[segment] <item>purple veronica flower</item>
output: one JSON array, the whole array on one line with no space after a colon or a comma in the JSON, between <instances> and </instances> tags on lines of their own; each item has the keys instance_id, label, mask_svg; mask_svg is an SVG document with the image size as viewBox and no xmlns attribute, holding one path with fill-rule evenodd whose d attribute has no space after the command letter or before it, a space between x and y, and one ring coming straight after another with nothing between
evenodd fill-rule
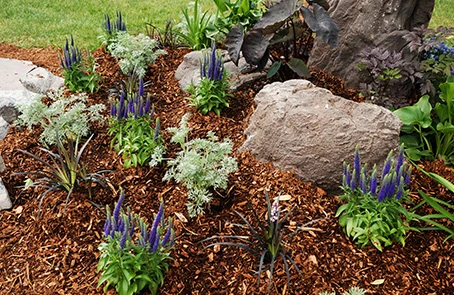
<instances>
[{"instance_id":1,"label":"purple veronica flower","mask_svg":"<svg viewBox=\"0 0 454 295\"><path fill-rule=\"evenodd\" d=\"M111 214L110 213L109 207L107 207L107 214L106 221L104 225L104 234L106 237L110 235L112 228Z\"/></svg>"},{"instance_id":2,"label":"purple veronica flower","mask_svg":"<svg viewBox=\"0 0 454 295\"><path fill-rule=\"evenodd\" d=\"M392 164L392 149L389 153L385 162L382 174L382 179L384 179L386 175L390 172Z\"/></svg>"},{"instance_id":3,"label":"purple veronica flower","mask_svg":"<svg viewBox=\"0 0 454 295\"><path fill-rule=\"evenodd\" d=\"M121 208L125 198L123 190L121 190L120 195L120 197L114 209L113 214L113 231L115 231L117 230L120 219L120 214Z\"/></svg>"},{"instance_id":4,"label":"purple veronica flower","mask_svg":"<svg viewBox=\"0 0 454 295\"><path fill-rule=\"evenodd\" d=\"M144 109L144 114L148 114L148 113L150 110L151 104L151 100L149 95L147 95L146 103Z\"/></svg>"},{"instance_id":5,"label":"purple veronica flower","mask_svg":"<svg viewBox=\"0 0 454 295\"><path fill-rule=\"evenodd\" d=\"M120 241L120 249L124 249L125 244L128 236L129 231L128 224L127 216L123 216L122 220L122 224L124 224L125 225L123 230L119 232L123 233L122 234Z\"/></svg>"},{"instance_id":6,"label":"purple veronica flower","mask_svg":"<svg viewBox=\"0 0 454 295\"><path fill-rule=\"evenodd\" d=\"M404 182L404 184L407 185L410 183L411 177L412 166L409 166L407 170L404 179L405 177Z\"/></svg>"},{"instance_id":7,"label":"purple veronica flower","mask_svg":"<svg viewBox=\"0 0 454 295\"><path fill-rule=\"evenodd\" d=\"M160 238L160 233L158 230L156 233L156 238L155 236L154 242L152 246L152 250L151 248L152 253L155 253L157 250L159 246Z\"/></svg>"},{"instance_id":8,"label":"purple veronica flower","mask_svg":"<svg viewBox=\"0 0 454 295\"><path fill-rule=\"evenodd\" d=\"M164 247L168 242L172 234L172 220L170 220L167 231L162 241L162 244L160 244Z\"/></svg>"},{"instance_id":9,"label":"purple veronica flower","mask_svg":"<svg viewBox=\"0 0 454 295\"><path fill-rule=\"evenodd\" d=\"M390 181L391 175L387 174L383 180L382 178L382 182L380 190L378 194L378 202L381 202L385 200L387 196L387 193Z\"/></svg>"},{"instance_id":10,"label":"purple veronica flower","mask_svg":"<svg viewBox=\"0 0 454 295\"><path fill-rule=\"evenodd\" d=\"M367 163L361 170L360 181L359 186L363 194L366 194L367 192Z\"/></svg>"},{"instance_id":11,"label":"purple veronica flower","mask_svg":"<svg viewBox=\"0 0 454 295\"><path fill-rule=\"evenodd\" d=\"M372 196L376 195L377 187L377 172L376 163L373 168L372 173L370 180L370 184L369 189Z\"/></svg>"},{"instance_id":12,"label":"purple veronica flower","mask_svg":"<svg viewBox=\"0 0 454 295\"><path fill-rule=\"evenodd\" d=\"M401 178L400 183L398 186L397 192L395 197L396 197L397 200L400 200L403 195L404 179L404 177L403 176L399 177Z\"/></svg>"},{"instance_id":13,"label":"purple veronica flower","mask_svg":"<svg viewBox=\"0 0 454 295\"><path fill-rule=\"evenodd\" d=\"M401 145L399 150L399 154L397 160L396 166L395 168L396 172L399 172L401 168L404 163L404 149L403 145Z\"/></svg>"},{"instance_id":14,"label":"purple veronica flower","mask_svg":"<svg viewBox=\"0 0 454 295\"><path fill-rule=\"evenodd\" d=\"M160 223L163 216L164 207L162 201L161 204L157 214L154 221L153 222L152 227L150 231L149 242L149 244L153 246L155 242L156 234L158 230L159 224Z\"/></svg>"},{"instance_id":15,"label":"purple veronica flower","mask_svg":"<svg viewBox=\"0 0 454 295\"><path fill-rule=\"evenodd\" d=\"M351 188L351 180L350 165L345 164L345 173L344 175L346 188L347 187Z\"/></svg>"},{"instance_id":16,"label":"purple veronica flower","mask_svg":"<svg viewBox=\"0 0 454 295\"><path fill-rule=\"evenodd\" d=\"M354 173L356 176L356 178L354 178L355 183L357 183L358 184L360 179L361 163L359 151L359 145L356 145L354 159L354 163L353 170L354 168ZM356 174L355 172L356 170Z\"/></svg>"}]
</instances>

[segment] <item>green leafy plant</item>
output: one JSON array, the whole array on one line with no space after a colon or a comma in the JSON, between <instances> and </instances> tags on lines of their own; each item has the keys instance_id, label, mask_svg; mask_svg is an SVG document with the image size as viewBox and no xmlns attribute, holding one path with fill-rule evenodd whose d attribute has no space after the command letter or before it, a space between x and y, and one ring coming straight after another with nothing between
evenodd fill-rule
<instances>
[{"instance_id":1,"label":"green leafy plant","mask_svg":"<svg viewBox=\"0 0 454 295\"><path fill-rule=\"evenodd\" d=\"M354 160L352 171L349 164L344 163L343 182L342 188L344 192L340 199L347 202L339 207L336 213L335 217L339 217L339 223L344 229L347 235L353 239L360 247L364 247L371 242L378 250L383 251L383 247L391 245L393 241L397 241L405 245L405 239L407 231L413 228L408 225L414 218L414 214L410 212L401 204L401 200L406 198L408 191L405 190L405 186L409 184L410 180L411 167L404 160L404 150L402 145L396 163L392 158L392 151L390 152L384 165L380 185L378 185L377 169L375 164L369 177L367 171L367 164L361 167L359 149L357 145Z\"/></svg>"},{"instance_id":2,"label":"green leafy plant","mask_svg":"<svg viewBox=\"0 0 454 295\"><path fill-rule=\"evenodd\" d=\"M165 28L163 31L151 22L146 23L146 28L147 34L150 38L155 39L158 43L158 48L162 48L166 47L174 49L180 46L180 36L177 31L172 20L168 19L166 22Z\"/></svg>"},{"instance_id":3,"label":"green leafy plant","mask_svg":"<svg viewBox=\"0 0 454 295\"><path fill-rule=\"evenodd\" d=\"M306 25L324 41L333 47L337 46L339 29L323 7L314 2L325 2L323 1L311 1L312 10L304 6L297 0L284 0L273 3L263 15L251 29L245 33L241 23L234 25L227 36L225 45L233 62L238 65L239 58L241 52L247 63L257 66L258 70L263 70L270 58L274 63L269 70L268 77L280 72L284 77L288 69L302 77L308 77L309 73L306 65L300 57L307 49L302 50L298 45L301 37L310 36L304 28L299 13L304 17ZM281 46L284 47L285 56L283 60L280 55L274 55L273 50ZM302 46L306 46L304 41Z\"/></svg>"},{"instance_id":4,"label":"green leafy plant","mask_svg":"<svg viewBox=\"0 0 454 295\"><path fill-rule=\"evenodd\" d=\"M262 223L253 209L254 215L259 226L260 230L256 231L249 221L241 214L235 210L234 211L241 219L244 223L241 227L247 228L250 232L251 236L214 236L206 239L200 242L221 239L229 239L233 241L224 241L215 242L206 246L207 247L218 245L236 246L245 250L260 258L259 259L259 268L257 273L258 279L258 283L260 286L260 275L268 269L270 272L268 286L268 293L269 293L273 276L275 263L280 257L282 259L287 277L287 284L290 285L290 271L289 264L293 265L301 277L301 272L291 256L291 253L285 248L283 235L284 229L284 225L293 208L286 213L280 220L281 212L279 205L280 196L278 196L272 205L267 191L265 191L266 200L268 209L267 214L267 219L266 223ZM298 227L290 234L288 239L285 244L290 243L299 231L313 231L319 229L313 228L308 228L307 226L323 219L319 218L311 221L303 225ZM256 243L253 242L255 239Z\"/></svg>"},{"instance_id":5,"label":"green leafy plant","mask_svg":"<svg viewBox=\"0 0 454 295\"><path fill-rule=\"evenodd\" d=\"M56 93L48 93L48 98L53 102L49 105L44 104L41 98L36 98L26 104L16 106L21 113L15 123L17 125L26 125L30 131L32 127L37 125L43 127L43 131L39 137L40 142L47 146L52 145L57 143L56 133L55 130L59 129L60 141L65 137L81 136L84 137L88 135L90 130L89 125L90 122L101 122L105 119L101 116L101 111L105 109L105 105L98 104L87 106L88 96L82 93L75 95L65 96L60 92Z\"/></svg>"},{"instance_id":6,"label":"green leafy plant","mask_svg":"<svg viewBox=\"0 0 454 295\"><path fill-rule=\"evenodd\" d=\"M217 8L218 16L214 24L214 31L210 34L215 36L219 34L224 36L228 34L233 25L237 24L241 24L245 31L251 29L260 18L262 16L265 9L265 5L261 5L262 1L260 0L236 0L232 1L228 0L213 0L213 1Z\"/></svg>"},{"instance_id":7,"label":"green leafy plant","mask_svg":"<svg viewBox=\"0 0 454 295\"><path fill-rule=\"evenodd\" d=\"M158 57L158 56L166 53L166 51L161 49L156 49L158 45L157 41L143 34L140 34L135 36L123 31L118 31L116 35L117 37L116 42L111 43L107 48L111 53L119 62L120 70L126 75L130 75L135 72L139 78L143 78L145 76L148 65L153 63Z\"/></svg>"},{"instance_id":8,"label":"green leafy plant","mask_svg":"<svg viewBox=\"0 0 454 295\"><path fill-rule=\"evenodd\" d=\"M430 206L439 213L424 215L425 216L415 215L420 220L426 222L432 225L434 227L428 227L418 228L421 230L443 230L449 234L447 238L443 241L446 241L453 237L454 237L454 228L450 228L443 225L434 220L443 219L450 220L451 223L454 223L454 214L449 211L450 210L454 213L454 205L448 203L435 197L427 195L427 194L420 190L417 190L423 199L424 200L411 210L415 210L420 207L427 203ZM432 172L428 172L423 170L420 166L415 166L422 172L429 177L433 179L450 191L454 194L454 184L441 176L437 174Z\"/></svg>"},{"instance_id":9,"label":"green leafy plant","mask_svg":"<svg viewBox=\"0 0 454 295\"><path fill-rule=\"evenodd\" d=\"M124 22L121 12L117 11L116 14L116 18L115 22L112 22L108 14L104 14L105 20L103 24L103 34L98 37L98 38L102 39L103 43L108 48L109 45L117 41L117 32L122 31L126 32L127 30L126 25Z\"/></svg>"},{"instance_id":10,"label":"green leafy plant","mask_svg":"<svg viewBox=\"0 0 454 295\"><path fill-rule=\"evenodd\" d=\"M439 86L441 91L439 101L435 103L435 107L432 106L428 95L422 96L418 102L412 106L401 108L393 112L400 118L403 124L401 131L406 135L401 136L401 141L405 144L407 156L412 160L418 161L422 158L430 160L441 158L447 162L452 162L454 157L454 77Z\"/></svg>"},{"instance_id":11,"label":"green leafy plant","mask_svg":"<svg viewBox=\"0 0 454 295\"><path fill-rule=\"evenodd\" d=\"M63 72L65 83L69 90L75 92L90 92L92 93L98 90L100 83L102 79L100 75L96 73L96 66L94 57L90 55L89 51L86 52L86 56L84 57L81 51L74 45L74 41L71 34L71 42L66 37L66 43L62 51L63 52L60 56L60 62Z\"/></svg>"},{"instance_id":12,"label":"green leafy plant","mask_svg":"<svg viewBox=\"0 0 454 295\"><path fill-rule=\"evenodd\" d=\"M68 203L70 195L83 183L86 183L91 196L91 183L96 182L106 187L107 181L101 174L110 171L106 170L99 171L95 173L88 173L86 168L81 159L82 154L93 136L93 134L79 149L79 137L75 138L71 136L64 138L68 148L66 148L61 140L57 129L56 133L57 145L57 154L47 149L41 148L39 149L44 152L50 157L51 161L46 161L45 159L24 150L19 149L17 150L45 165L42 170L30 172L23 172L15 173L15 175L24 175L33 177L36 180L27 180L24 188L33 187L43 187L47 189L40 195L39 212L45 196L50 192L60 190L64 190L68 192L66 199L66 204Z\"/></svg>"},{"instance_id":13,"label":"green leafy plant","mask_svg":"<svg viewBox=\"0 0 454 295\"><path fill-rule=\"evenodd\" d=\"M351 287L348 291L343 293L343 295L362 295L366 294L366 291L364 289L356 287ZM336 292L330 292L332 293L325 292L321 292L323 293L319 293L319 295L336 295Z\"/></svg>"},{"instance_id":14,"label":"green leafy plant","mask_svg":"<svg viewBox=\"0 0 454 295\"><path fill-rule=\"evenodd\" d=\"M227 189L227 175L237 170L237 164L235 158L227 156L232 152L233 143L227 138L223 142L219 142L213 131L208 132L207 139L194 139L187 142L187 134L191 130L187 125L190 114L185 114L181 120L179 128L168 128L169 132L173 133L171 141L179 144L182 149L174 160L169 160L167 164L169 168L163 179L164 181L172 179L179 183L182 183L188 190L188 202L187 206L190 217L195 217L200 214L204 213L204 205L212 200L212 194L208 188L218 189L216 188Z\"/></svg>"},{"instance_id":15,"label":"green leafy plant","mask_svg":"<svg viewBox=\"0 0 454 295\"><path fill-rule=\"evenodd\" d=\"M111 107L108 134L113 137L111 141L111 146L117 153L121 154L124 162L124 168L137 167L138 165L142 166L148 164L155 166L161 162L165 150L163 137L159 135L160 129L160 121L157 117L155 123L155 128L151 127L154 109L150 115L151 102L149 94L145 100L144 83L140 78L138 91L127 92L123 89L120 91L119 98L111 102Z\"/></svg>"},{"instance_id":16,"label":"green leafy plant","mask_svg":"<svg viewBox=\"0 0 454 295\"><path fill-rule=\"evenodd\" d=\"M199 6L199 1L195 0L193 3L193 15L190 15L188 8L182 9L182 12L184 17L182 21L179 25L181 29L179 36L183 39L185 44L194 50L199 50L205 48L209 48L213 40L208 37L209 28L213 21L213 17L207 12L209 11L202 12Z\"/></svg>"},{"instance_id":17,"label":"green leafy plant","mask_svg":"<svg viewBox=\"0 0 454 295\"><path fill-rule=\"evenodd\" d=\"M187 91L192 95L189 99L192 106L195 106L202 114L206 114L212 111L219 115L222 109L229 106L228 99L234 95L227 93L228 83L228 75L224 67L222 55L216 52L216 48L214 43L210 52L205 52L203 60L200 61L200 72L201 80L198 86L196 88L191 82L191 84Z\"/></svg>"},{"instance_id":18,"label":"green leafy plant","mask_svg":"<svg viewBox=\"0 0 454 295\"><path fill-rule=\"evenodd\" d=\"M98 273L103 270L97 286L107 283L103 289L105 293L110 286L114 286L119 295L129 295L138 293L147 288L153 294L157 294L159 286L162 286L164 282L164 276L168 269L168 264L166 260L170 259L170 251L173 246L174 234L172 227L172 219L169 218L166 225L164 221L164 207L162 202L149 231L147 225L142 218L137 215L133 215L128 207L127 213L121 208L125 198L123 191L121 191L120 198L116 204L112 215L107 205L107 217L104 228L105 241L98 246L101 254L97 268ZM134 230L138 228L140 232L136 234Z\"/></svg>"}]
</instances>

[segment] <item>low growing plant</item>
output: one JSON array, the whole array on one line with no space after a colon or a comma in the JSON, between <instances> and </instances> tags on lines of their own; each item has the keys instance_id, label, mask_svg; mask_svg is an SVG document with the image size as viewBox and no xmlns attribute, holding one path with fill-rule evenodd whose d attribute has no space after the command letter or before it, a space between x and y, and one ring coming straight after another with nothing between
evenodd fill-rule
<instances>
[{"instance_id":1,"label":"low growing plant","mask_svg":"<svg viewBox=\"0 0 454 295\"><path fill-rule=\"evenodd\" d=\"M410 181L411 167L404 160L404 150L402 145L396 163L392 158L392 150L388 155L383 168L380 184L378 181L376 164L374 165L370 177L367 171L367 164L361 167L359 149L357 145L355 152L353 168L344 163L343 182L342 188L344 192L340 199L347 202L338 208L335 217L339 217L339 223L344 229L347 235L355 241L362 248L371 242L380 252L385 247L390 245L395 241L400 242L404 247L407 230L413 229L409 224L414 218L414 214L410 212L401 204L401 200L405 199L408 193L404 188Z\"/></svg>"},{"instance_id":2,"label":"low growing plant","mask_svg":"<svg viewBox=\"0 0 454 295\"><path fill-rule=\"evenodd\" d=\"M108 14L104 14L105 20L103 24L103 34L98 37L103 40L103 44L105 44L107 48L113 43L117 42L117 34L121 31L126 32L127 28L122 15L120 11L116 11L116 19L113 23L110 18Z\"/></svg>"},{"instance_id":3,"label":"low growing plant","mask_svg":"<svg viewBox=\"0 0 454 295\"><path fill-rule=\"evenodd\" d=\"M119 98L111 101L111 107L108 134L112 136L111 147L119 154L121 154L124 162L124 168L137 167L138 165L142 166L148 164L155 166L161 162L165 150L163 138L159 135L160 129L160 121L158 117L155 121L155 129L151 126L154 111L150 114L151 103L149 94L145 100L144 87L144 83L142 78L139 83L139 88L137 92L127 93L123 89L120 91Z\"/></svg>"},{"instance_id":4,"label":"low growing plant","mask_svg":"<svg viewBox=\"0 0 454 295\"><path fill-rule=\"evenodd\" d=\"M342 293L342 295L362 295L366 294L366 291L364 289L356 287L352 287L346 292ZM336 292L330 292L332 293L325 292L321 292L323 293L319 293L319 295L336 295Z\"/></svg>"},{"instance_id":5,"label":"low growing plant","mask_svg":"<svg viewBox=\"0 0 454 295\"><path fill-rule=\"evenodd\" d=\"M151 21L146 24L146 28L147 34L150 38L155 39L158 43L158 47L161 48L168 47L174 49L180 46L180 36L177 31L172 20L168 19L166 22L165 29L163 30L154 25Z\"/></svg>"},{"instance_id":6,"label":"low growing plant","mask_svg":"<svg viewBox=\"0 0 454 295\"><path fill-rule=\"evenodd\" d=\"M64 81L69 90L75 92L90 92L92 93L98 90L100 83L102 79L100 75L96 73L96 67L95 60L87 50L85 57L82 53L74 44L73 38L71 35L70 43L66 37L66 43L62 50L62 54L60 56L60 63L63 70Z\"/></svg>"},{"instance_id":7,"label":"low growing plant","mask_svg":"<svg viewBox=\"0 0 454 295\"><path fill-rule=\"evenodd\" d=\"M185 41L183 42L193 50L199 50L205 48L209 48L213 40L209 36L209 26L213 23L213 19L212 15L208 13L208 11L203 12L199 6L199 0L195 0L193 3L193 13L194 14L190 15L189 8L182 9L183 17L182 22L178 25L182 31L178 35Z\"/></svg>"},{"instance_id":8,"label":"low growing plant","mask_svg":"<svg viewBox=\"0 0 454 295\"><path fill-rule=\"evenodd\" d=\"M153 294L157 294L159 287L163 285L164 281L164 276L168 269L168 265L167 260L170 259L170 252L174 243L174 233L172 227L172 219L169 217L166 225L164 219L164 207L162 202L149 231L147 225L143 219L137 215L133 215L128 207L127 213L121 208L125 198L123 191L121 191L120 198L116 204L113 213L110 212L109 206L107 206L107 216L104 228L105 241L98 246L101 254L97 268L98 272L103 271L98 283L98 287L106 283L103 289L105 293L112 285L119 295L129 295L142 292L140 291L147 289ZM136 234L136 227L140 232Z\"/></svg>"},{"instance_id":9,"label":"low growing plant","mask_svg":"<svg viewBox=\"0 0 454 295\"><path fill-rule=\"evenodd\" d=\"M163 179L165 181L173 178L176 182L180 183L188 189L188 202L187 206L190 217L195 217L204 213L204 205L212 200L212 194L209 190L210 188L217 189L217 188L226 189L228 175L238 169L235 158L227 156L232 152L233 143L227 139L220 143L212 130L207 133L207 139L194 139L187 142L187 134L191 130L187 125L190 114L185 114L181 120L179 128L168 128L169 132L173 133L171 141L179 144L182 149L174 160L169 160L167 164L169 168Z\"/></svg>"},{"instance_id":10,"label":"low growing plant","mask_svg":"<svg viewBox=\"0 0 454 295\"><path fill-rule=\"evenodd\" d=\"M78 94L73 94L68 97L64 96L61 92L56 93L48 93L48 98L53 102L49 105L44 104L41 98L35 98L27 104L17 106L21 114L15 122L16 125L26 125L30 131L33 126L40 126L44 128L39 138L40 142L47 146L52 145L57 143L56 133L55 130L59 130L60 137L58 140L62 141L64 137L70 137L79 136L84 137L88 135L90 130L89 123L94 122L103 122L103 118L100 112L105 109L105 105L101 104L96 104L91 106L87 106L88 96L82 93Z\"/></svg>"},{"instance_id":11,"label":"low growing plant","mask_svg":"<svg viewBox=\"0 0 454 295\"><path fill-rule=\"evenodd\" d=\"M145 76L148 65L154 63L158 56L166 53L166 51L161 49L156 49L158 44L157 41L143 34L141 34L134 36L124 31L118 31L116 35L117 39L116 42L111 43L107 48L111 53L119 62L120 69L125 75L129 75L136 73L139 78L143 78Z\"/></svg>"},{"instance_id":12,"label":"low growing plant","mask_svg":"<svg viewBox=\"0 0 454 295\"><path fill-rule=\"evenodd\" d=\"M215 242L206 246L207 247L218 245L236 246L245 250L251 253L259 258L259 268L257 273L258 279L258 283L260 286L260 275L264 272L269 269L268 293L269 293L273 276L275 263L280 258L282 259L287 277L287 284L290 285L290 269L289 265L293 265L301 277L301 272L291 256L291 253L286 249L285 244L291 243L296 235L299 231L313 231L319 229L313 228L308 228L307 226L323 219L312 220L303 225L298 227L289 235L289 239L284 244L284 223L294 208L290 210L281 218L281 211L279 205L279 195L272 204L268 195L267 191L265 191L266 200L268 209L267 214L267 220L264 224L258 217L255 210L253 210L256 220L259 225L260 230L256 230L244 216L235 210L234 211L241 219L245 225L238 225L249 230L251 236L214 236L200 242L203 242L220 239L230 239L231 241L223 241Z\"/></svg>"},{"instance_id":13,"label":"low growing plant","mask_svg":"<svg viewBox=\"0 0 454 295\"><path fill-rule=\"evenodd\" d=\"M206 114L212 111L219 115L222 109L229 106L228 99L234 95L227 93L228 83L228 75L224 67L222 55L216 51L214 43L210 52L205 52L203 59L200 62L200 75L201 79L199 84L196 88L192 83L188 89L191 96L189 99L191 105L196 107L202 114Z\"/></svg>"},{"instance_id":14,"label":"low growing plant","mask_svg":"<svg viewBox=\"0 0 454 295\"><path fill-rule=\"evenodd\" d=\"M405 144L407 156L414 161L418 161L422 158L429 160L441 158L448 163L454 161L454 76L444 83L439 85L441 92L438 101L433 106L428 95L423 95L415 105L397 109L394 113L399 117L403 124L401 132L405 135L401 136L401 141Z\"/></svg>"},{"instance_id":15,"label":"low growing plant","mask_svg":"<svg viewBox=\"0 0 454 295\"><path fill-rule=\"evenodd\" d=\"M51 161L46 161L45 159L24 150L18 149L21 152L41 163L45 165L42 170L30 172L23 172L15 173L15 175L23 175L30 176L35 179L27 179L25 188L32 187L42 187L47 189L39 196L39 212L45 196L50 192L61 190L67 191L66 204L68 203L70 195L83 183L86 183L91 196L91 183L96 182L106 187L107 181L101 174L110 171L104 170L93 173L88 173L86 168L81 159L83 152L93 136L93 134L79 149L79 144L80 138L71 136L65 138L68 149L61 140L57 129L56 133L57 145L57 154L47 149L41 148L39 149L44 152L50 157Z\"/></svg>"}]
</instances>

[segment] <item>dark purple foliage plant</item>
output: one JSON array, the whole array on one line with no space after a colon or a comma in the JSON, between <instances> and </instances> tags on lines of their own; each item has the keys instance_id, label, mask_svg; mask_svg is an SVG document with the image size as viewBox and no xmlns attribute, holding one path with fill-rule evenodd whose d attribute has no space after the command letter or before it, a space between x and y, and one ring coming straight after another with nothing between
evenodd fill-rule
<instances>
[{"instance_id":1,"label":"dark purple foliage plant","mask_svg":"<svg viewBox=\"0 0 454 295\"><path fill-rule=\"evenodd\" d=\"M406 210L401 201L406 199L408 192L405 188L410 183L411 167L404 159L404 147L400 146L398 157L394 162L392 150L388 155L383 167L380 180L378 177L377 166L374 165L370 174L368 173L367 164L361 165L359 150L357 145L352 168L349 164L344 163L342 188L345 193L339 198L346 203L340 206L335 214L339 219L339 223L344 229L347 235L355 241L362 248L371 242L378 250L383 251L383 247L391 245L395 240L405 245L406 232L411 229L409 222L414 219L414 214Z\"/></svg>"}]
</instances>

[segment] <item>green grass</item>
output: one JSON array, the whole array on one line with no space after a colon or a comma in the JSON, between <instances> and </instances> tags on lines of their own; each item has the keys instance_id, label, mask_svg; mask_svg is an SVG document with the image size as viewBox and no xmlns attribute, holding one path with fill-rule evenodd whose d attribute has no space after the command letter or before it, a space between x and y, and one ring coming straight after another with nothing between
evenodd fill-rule
<instances>
[{"instance_id":1,"label":"green grass","mask_svg":"<svg viewBox=\"0 0 454 295\"><path fill-rule=\"evenodd\" d=\"M436 0L435 3L435 8L429 26L434 29L438 27L439 26L454 27L454 0Z\"/></svg>"},{"instance_id":2,"label":"green grass","mask_svg":"<svg viewBox=\"0 0 454 295\"><path fill-rule=\"evenodd\" d=\"M114 20L116 11L122 11L129 33L146 33L146 28L145 24L151 20L157 27L164 28L167 19L172 18L176 23L181 20L181 9L189 6L190 0L86 0L78 1L56 0L0 0L0 42L12 44L22 47L62 47L65 42L65 38L72 34L78 47L94 49L100 46L101 42L97 37L102 34L102 25L104 21L104 14L108 13ZM201 0L202 7L213 7L211 0Z\"/></svg>"},{"instance_id":3,"label":"green grass","mask_svg":"<svg viewBox=\"0 0 454 295\"><path fill-rule=\"evenodd\" d=\"M12 44L22 47L63 47L66 37L72 34L78 47L94 49L101 45L101 41L97 38L102 32L102 24L104 20L104 14L108 13L113 19L117 10L123 13L129 32L134 33L146 32L145 24L151 20L157 26L163 28L167 19L172 18L177 24L181 19L181 9L188 6L191 0L88 0L77 1L56 0L0 0L0 42ZM436 0L435 9L430 25L433 29L440 25L454 27L454 0ZM210 8L214 6L212 0L200 0L203 8Z\"/></svg>"}]
</instances>

